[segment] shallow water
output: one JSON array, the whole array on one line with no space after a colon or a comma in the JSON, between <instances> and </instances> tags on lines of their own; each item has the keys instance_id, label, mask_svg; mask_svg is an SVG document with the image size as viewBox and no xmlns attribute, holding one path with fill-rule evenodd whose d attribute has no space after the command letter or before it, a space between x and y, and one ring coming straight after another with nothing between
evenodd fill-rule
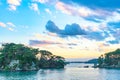
<instances>
[{"instance_id":1,"label":"shallow water","mask_svg":"<svg viewBox=\"0 0 120 80\"><path fill-rule=\"evenodd\" d=\"M38 71L34 71L18 72L0 72L0 80L120 80L120 69L106 69L90 68L92 67L88 68L83 68L83 66L87 65L92 66L91 64L87 64L73 63L75 64L71 63L73 64L69 64L64 68L66 69L41 69Z\"/></svg>"}]
</instances>

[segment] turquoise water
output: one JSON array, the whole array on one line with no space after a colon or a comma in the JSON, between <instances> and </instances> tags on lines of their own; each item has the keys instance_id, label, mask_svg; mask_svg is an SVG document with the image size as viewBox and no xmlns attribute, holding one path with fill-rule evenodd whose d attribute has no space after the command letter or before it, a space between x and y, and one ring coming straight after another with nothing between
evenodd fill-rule
<instances>
[{"instance_id":1,"label":"turquoise water","mask_svg":"<svg viewBox=\"0 0 120 80\"><path fill-rule=\"evenodd\" d=\"M92 67L88 68L83 68L84 65L88 65L91 66L91 63L90 65L88 64L81 64L75 63L77 64L70 64L65 67L65 69L41 69L38 71L34 71L18 72L0 72L0 80L120 80L120 69L106 69L90 68Z\"/></svg>"}]
</instances>

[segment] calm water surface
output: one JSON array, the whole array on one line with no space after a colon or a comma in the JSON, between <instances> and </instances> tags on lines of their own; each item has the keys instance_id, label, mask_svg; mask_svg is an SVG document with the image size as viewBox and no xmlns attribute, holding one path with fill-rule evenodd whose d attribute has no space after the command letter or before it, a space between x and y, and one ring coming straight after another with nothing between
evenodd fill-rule
<instances>
[{"instance_id":1,"label":"calm water surface","mask_svg":"<svg viewBox=\"0 0 120 80\"><path fill-rule=\"evenodd\" d=\"M69 64L64 68L66 69L41 69L38 71L34 71L18 72L0 72L0 80L120 80L120 69L102 69L94 68L96 69L89 67L91 68L83 68L83 66L87 65L91 66L91 64L85 64L73 63L75 64L71 63L73 64Z\"/></svg>"}]
</instances>

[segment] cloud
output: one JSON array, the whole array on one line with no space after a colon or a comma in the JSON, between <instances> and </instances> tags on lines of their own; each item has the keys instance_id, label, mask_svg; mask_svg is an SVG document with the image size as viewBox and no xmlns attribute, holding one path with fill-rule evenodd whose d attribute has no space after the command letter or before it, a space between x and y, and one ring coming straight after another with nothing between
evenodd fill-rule
<instances>
[{"instance_id":1,"label":"cloud","mask_svg":"<svg viewBox=\"0 0 120 80\"><path fill-rule=\"evenodd\" d=\"M15 25L13 23L9 22L6 23L6 24L11 27L15 27Z\"/></svg>"},{"instance_id":2,"label":"cloud","mask_svg":"<svg viewBox=\"0 0 120 80\"><path fill-rule=\"evenodd\" d=\"M92 31L87 31L87 35L84 35L84 37L91 40L104 41L107 43L113 44L111 43L119 42L120 38L119 36L120 34L120 29L111 27L112 26L108 26L104 28L102 28L98 31L94 31L90 30Z\"/></svg>"},{"instance_id":3,"label":"cloud","mask_svg":"<svg viewBox=\"0 0 120 80\"><path fill-rule=\"evenodd\" d=\"M106 43L113 44L119 43L120 41L120 36L119 38L120 32L120 18L119 20L120 13L116 12L112 12L112 15L107 16L105 20L103 20L100 22L93 23L89 25L87 24L89 26L85 27L84 28L84 24L82 24L82 28L77 24L76 23L69 25L67 24L64 29L61 29L57 26L56 26L54 22L50 21L50 23L47 23L46 26L46 30L47 30L51 33L57 34L60 37L66 37L80 35L84 35L81 37L83 37L90 40L103 41Z\"/></svg>"},{"instance_id":4,"label":"cloud","mask_svg":"<svg viewBox=\"0 0 120 80\"><path fill-rule=\"evenodd\" d=\"M78 16L85 17L93 15L97 15L95 12L86 7L80 6L81 7L76 6L78 7L71 5L60 2L57 2L56 4L56 8L60 10L64 13L71 15Z\"/></svg>"},{"instance_id":5,"label":"cloud","mask_svg":"<svg viewBox=\"0 0 120 80\"><path fill-rule=\"evenodd\" d=\"M108 43L113 44L119 44L119 41L117 40L110 40L112 41L108 41Z\"/></svg>"},{"instance_id":6,"label":"cloud","mask_svg":"<svg viewBox=\"0 0 120 80\"><path fill-rule=\"evenodd\" d=\"M79 53L79 51L83 51L81 53L85 53L84 51L95 51L95 53L98 52L104 51L104 46L106 51L106 49L109 49L105 47L109 47L109 44L104 41L101 41L91 40L87 38L80 36L76 37L78 38L74 37L70 37L64 38L56 36L51 36L53 35L49 36L48 34L44 34L36 33L38 34L34 34L33 38L29 39L29 45L33 47L37 47L41 49L46 49L51 50L56 49L53 51L58 50L56 51L60 50L63 51L63 50L67 51L65 50L75 50L72 52L78 51L75 53ZM100 46L101 45L103 46Z\"/></svg>"},{"instance_id":7,"label":"cloud","mask_svg":"<svg viewBox=\"0 0 120 80\"><path fill-rule=\"evenodd\" d=\"M77 46L77 43L68 43L69 46Z\"/></svg>"},{"instance_id":8,"label":"cloud","mask_svg":"<svg viewBox=\"0 0 120 80\"><path fill-rule=\"evenodd\" d=\"M71 36L81 35L85 35L87 33L82 29L81 28L78 24L74 23L70 25L67 24L63 30L58 28L58 26L56 26L54 22L50 21L48 21L45 27L46 27L46 31L47 30L50 32L55 33L62 37Z\"/></svg>"},{"instance_id":9,"label":"cloud","mask_svg":"<svg viewBox=\"0 0 120 80\"><path fill-rule=\"evenodd\" d=\"M107 23L112 22L120 22L120 18L118 17L120 17L120 13L116 11L112 12L111 11L111 15L107 17L105 22Z\"/></svg>"},{"instance_id":10,"label":"cloud","mask_svg":"<svg viewBox=\"0 0 120 80\"><path fill-rule=\"evenodd\" d=\"M6 24L2 22L0 22L0 27L4 27L5 29L6 25Z\"/></svg>"},{"instance_id":11,"label":"cloud","mask_svg":"<svg viewBox=\"0 0 120 80\"><path fill-rule=\"evenodd\" d=\"M54 4L59 0L31 0L34 2L38 2L42 4Z\"/></svg>"},{"instance_id":12,"label":"cloud","mask_svg":"<svg viewBox=\"0 0 120 80\"><path fill-rule=\"evenodd\" d=\"M7 0L8 5L9 3L9 8L7 9L15 11L18 5L19 7L21 3L21 0Z\"/></svg>"},{"instance_id":13,"label":"cloud","mask_svg":"<svg viewBox=\"0 0 120 80\"><path fill-rule=\"evenodd\" d=\"M40 13L38 7L39 6L35 3L33 3L29 6L30 8L30 9L35 11L39 14Z\"/></svg>"},{"instance_id":14,"label":"cloud","mask_svg":"<svg viewBox=\"0 0 120 80\"><path fill-rule=\"evenodd\" d=\"M115 44L119 42L120 42L120 36L119 38L120 32L120 20L119 16L120 18L120 13L116 11L114 11L112 12L111 10L111 15L107 15L107 17L99 22L98 20L96 23L96 25L94 25L94 23L88 27L87 28L87 33L89 34L85 35L85 38L87 38L91 40L93 40L102 41L102 40L106 42L107 43L111 44ZM88 19L90 21L91 21L91 17L90 20Z\"/></svg>"},{"instance_id":15,"label":"cloud","mask_svg":"<svg viewBox=\"0 0 120 80\"><path fill-rule=\"evenodd\" d=\"M14 31L14 28L9 27L8 30L13 31Z\"/></svg>"},{"instance_id":16,"label":"cloud","mask_svg":"<svg viewBox=\"0 0 120 80\"><path fill-rule=\"evenodd\" d=\"M66 25L65 28L61 33L61 34L66 35L85 35L87 33L82 29L81 28L78 24L74 23L71 25Z\"/></svg>"},{"instance_id":17,"label":"cloud","mask_svg":"<svg viewBox=\"0 0 120 80\"><path fill-rule=\"evenodd\" d=\"M69 49L69 47L72 47L72 49L76 47L77 46L78 46L80 40L76 39L75 37L71 38L72 37L64 38L52 35L46 34L47 33L42 34L38 33L36 33L32 35L34 36L30 38L29 41L29 45L31 46L35 46L43 48L49 48L53 47L57 48L55 47L60 48Z\"/></svg>"},{"instance_id":18,"label":"cloud","mask_svg":"<svg viewBox=\"0 0 120 80\"><path fill-rule=\"evenodd\" d=\"M45 10L48 14L52 14L52 13L47 7Z\"/></svg>"},{"instance_id":19,"label":"cloud","mask_svg":"<svg viewBox=\"0 0 120 80\"><path fill-rule=\"evenodd\" d=\"M54 43L58 42L56 43L61 43L61 41L64 42L62 38L61 38L56 35L56 36L52 34L53 35L46 33L42 34L38 33L34 33L33 35L34 36L29 39L31 40L35 40L44 41L48 41L49 39L49 42L56 42Z\"/></svg>"},{"instance_id":20,"label":"cloud","mask_svg":"<svg viewBox=\"0 0 120 80\"><path fill-rule=\"evenodd\" d=\"M48 0L33 0L33 2L35 2L46 3L50 1Z\"/></svg>"},{"instance_id":21,"label":"cloud","mask_svg":"<svg viewBox=\"0 0 120 80\"><path fill-rule=\"evenodd\" d=\"M0 27L2 27L8 29L10 31L15 31L15 28L14 30L15 26L13 23L9 22L6 23L0 22Z\"/></svg>"},{"instance_id":22,"label":"cloud","mask_svg":"<svg viewBox=\"0 0 120 80\"><path fill-rule=\"evenodd\" d=\"M116 11L114 11L112 12L111 10L111 15L107 15L107 17L99 22L98 20L96 23L96 25L94 25L94 23L91 25L87 27L86 26L87 35L85 35L85 39L86 38L93 40L102 41L102 40L106 42L106 43L113 44L120 42L120 36L119 38L120 32L120 20L119 16L120 18L120 13ZM91 21L90 19L89 21ZM83 24L82 26L84 26Z\"/></svg>"},{"instance_id":23,"label":"cloud","mask_svg":"<svg viewBox=\"0 0 120 80\"><path fill-rule=\"evenodd\" d=\"M88 35L84 36L87 38L93 40L101 41L107 39L105 38L109 37L109 34L108 33L103 31L104 32L100 32L92 31L94 32L89 32Z\"/></svg>"},{"instance_id":24,"label":"cloud","mask_svg":"<svg viewBox=\"0 0 120 80\"><path fill-rule=\"evenodd\" d=\"M48 41L42 40L44 41L36 40L29 40L29 44L33 46L34 45L48 45L53 44L51 45L56 44L60 44L62 43L51 42L53 41Z\"/></svg>"},{"instance_id":25,"label":"cloud","mask_svg":"<svg viewBox=\"0 0 120 80\"><path fill-rule=\"evenodd\" d=\"M63 0L59 0L56 4L56 8L66 14L68 14L74 16L78 16L83 18L87 20L88 21L99 23L104 21L104 20L108 21L109 20L107 19L112 20L116 21L119 20L119 14L118 14L120 11L120 9L119 11L120 7L118 3L120 2L120 1L116 1L110 0L102 1L100 0L96 2L95 0L90 1L86 1L82 0L81 1L77 0L68 0L70 1ZM111 4L108 4L109 3ZM113 17L114 16L116 17Z\"/></svg>"},{"instance_id":26,"label":"cloud","mask_svg":"<svg viewBox=\"0 0 120 80\"><path fill-rule=\"evenodd\" d=\"M55 24L55 23L49 20L46 25L47 26L45 26L48 31L54 33L59 33L60 31L60 30Z\"/></svg>"},{"instance_id":27,"label":"cloud","mask_svg":"<svg viewBox=\"0 0 120 80\"><path fill-rule=\"evenodd\" d=\"M56 46L60 48L67 48L72 49L77 46L77 43L70 42L64 43L62 41L60 42L55 41L43 40L29 40L29 45L32 46L44 47L48 46L46 47L50 46L48 47L55 46Z\"/></svg>"},{"instance_id":28,"label":"cloud","mask_svg":"<svg viewBox=\"0 0 120 80\"><path fill-rule=\"evenodd\" d=\"M106 22L107 28L106 32L107 31L109 35L109 37L105 39L106 42L112 44L118 44L120 41L120 35L119 37L120 33L120 21L119 20L117 21L112 20L114 21L109 20L111 21L108 20L108 22Z\"/></svg>"},{"instance_id":29,"label":"cloud","mask_svg":"<svg viewBox=\"0 0 120 80\"><path fill-rule=\"evenodd\" d=\"M81 1L77 0L68 0L70 1L63 0L59 0L67 4L72 4L70 5L75 4L87 6L94 9L97 8L105 9L110 10L117 9L115 8L120 8L119 4L120 2L119 0L116 1L112 0L104 0L106 1L98 0L99 1L94 0L90 0L84 1L86 0L79 0Z\"/></svg>"}]
</instances>

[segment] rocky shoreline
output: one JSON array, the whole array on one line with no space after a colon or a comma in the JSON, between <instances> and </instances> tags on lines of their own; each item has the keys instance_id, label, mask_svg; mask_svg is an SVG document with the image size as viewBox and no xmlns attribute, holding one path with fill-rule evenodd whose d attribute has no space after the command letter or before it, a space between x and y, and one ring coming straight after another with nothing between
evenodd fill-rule
<instances>
[{"instance_id":1,"label":"rocky shoreline","mask_svg":"<svg viewBox=\"0 0 120 80\"><path fill-rule=\"evenodd\" d=\"M0 71L30 71L42 69L55 69L64 68L65 64L65 59L63 57L54 55L50 52L46 50L40 50L29 47L26 46L22 44L8 43L7 44L3 44L1 49L0 50Z\"/></svg>"},{"instance_id":2,"label":"rocky shoreline","mask_svg":"<svg viewBox=\"0 0 120 80\"><path fill-rule=\"evenodd\" d=\"M120 49L116 49L116 50L111 52L105 53L105 54L100 56L98 59L98 67L101 68L120 68Z\"/></svg>"}]
</instances>

